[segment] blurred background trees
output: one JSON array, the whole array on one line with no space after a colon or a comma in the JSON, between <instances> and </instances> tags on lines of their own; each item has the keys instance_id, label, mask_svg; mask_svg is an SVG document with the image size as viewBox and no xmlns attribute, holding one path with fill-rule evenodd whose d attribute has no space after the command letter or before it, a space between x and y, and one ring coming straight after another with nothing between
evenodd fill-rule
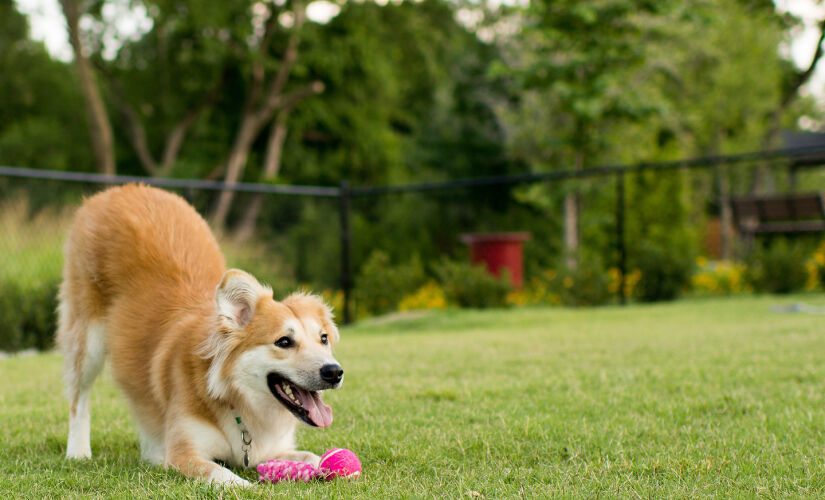
<instances>
[{"instance_id":1,"label":"blurred background trees","mask_svg":"<svg viewBox=\"0 0 825 500\"><path fill-rule=\"evenodd\" d=\"M39 168L217 180L332 185L348 179L355 187L562 169L585 169L597 165L775 148L778 128L796 128L801 116L817 126L821 116L820 102L802 92L822 53L812 54L809 67L797 68L782 54L800 22L765 0L721 0L656 2L651 0L535 1L520 6L460 1L385 2L144 0L62 0L69 27L77 32L73 62L56 61L30 34L26 20L12 0L0 2L0 164ZM402 195L356 202L354 264L359 269L376 248L393 265L421 262L431 275L441 258L463 255L458 232L528 230L535 235L527 250L528 275L545 269L611 267L615 189L611 182L577 181L512 189L488 188L430 196ZM701 248L706 221L726 215L723 200L727 194L788 187L787 172L764 165L747 173L719 170L709 177L651 173L628 177L628 194L635 208L627 228L630 261L646 277L673 270L679 282ZM332 203L276 202L224 193L193 199L220 229L242 241L265 240L288 266L289 280L329 286L335 283L337 234L331 228L336 216ZM111 167L98 151L105 120L112 124ZM118 29L119 17L134 20L131 32ZM90 88L96 88L103 102L98 106Z\"/></svg>"}]
</instances>

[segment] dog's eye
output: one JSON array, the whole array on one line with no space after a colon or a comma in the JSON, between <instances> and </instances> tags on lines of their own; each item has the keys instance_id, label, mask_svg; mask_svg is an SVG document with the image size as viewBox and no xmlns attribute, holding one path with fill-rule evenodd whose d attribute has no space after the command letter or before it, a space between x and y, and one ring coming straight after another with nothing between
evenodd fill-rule
<instances>
[{"instance_id":1,"label":"dog's eye","mask_svg":"<svg viewBox=\"0 0 825 500\"><path fill-rule=\"evenodd\" d=\"M279 338L275 343L275 345L281 348L289 348L293 346L293 342L291 338L286 336Z\"/></svg>"},{"instance_id":2,"label":"dog's eye","mask_svg":"<svg viewBox=\"0 0 825 500\"><path fill-rule=\"evenodd\" d=\"M322 334L321 337L321 343L325 345L329 344L328 343L328 338L327 334Z\"/></svg>"}]
</instances>

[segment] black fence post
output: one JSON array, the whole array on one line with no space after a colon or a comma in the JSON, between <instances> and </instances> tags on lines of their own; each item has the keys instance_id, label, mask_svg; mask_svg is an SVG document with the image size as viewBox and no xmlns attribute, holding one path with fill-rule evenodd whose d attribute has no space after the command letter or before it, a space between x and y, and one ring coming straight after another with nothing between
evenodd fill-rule
<instances>
[{"instance_id":1,"label":"black fence post","mask_svg":"<svg viewBox=\"0 0 825 500\"><path fill-rule=\"evenodd\" d=\"M622 305L626 305L627 301L625 286L626 274L625 221L625 174L623 170L616 174L616 194L617 198L616 215L616 241L618 260L618 271L619 275L618 290L618 296Z\"/></svg>"},{"instance_id":2,"label":"black fence post","mask_svg":"<svg viewBox=\"0 0 825 500\"><path fill-rule=\"evenodd\" d=\"M350 224L351 198L351 190L348 181L342 181L340 185L339 205L340 225L341 265L341 269L340 284L344 294L343 313L343 323L348 324L352 321L351 308L351 292L353 281L351 274L350 256L352 239Z\"/></svg>"}]
</instances>

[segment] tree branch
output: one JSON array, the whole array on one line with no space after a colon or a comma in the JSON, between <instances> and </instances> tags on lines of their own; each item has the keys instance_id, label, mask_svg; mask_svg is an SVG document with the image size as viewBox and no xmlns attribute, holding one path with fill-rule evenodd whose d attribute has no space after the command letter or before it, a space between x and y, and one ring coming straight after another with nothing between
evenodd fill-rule
<instances>
[{"instance_id":1,"label":"tree branch","mask_svg":"<svg viewBox=\"0 0 825 500\"><path fill-rule=\"evenodd\" d=\"M225 71L215 84L204 96L201 100L188 110L179 122L172 129L167 138L162 157L161 164L159 171L159 176L166 176L176 161L186 135L189 129L203 110L209 107L216 102L220 94L220 91L224 84L227 74Z\"/></svg>"},{"instance_id":2,"label":"tree branch","mask_svg":"<svg viewBox=\"0 0 825 500\"><path fill-rule=\"evenodd\" d=\"M287 133L287 119L293 107L289 106L281 109L274 120L269 133L265 155L264 166L261 181L265 182L276 178L280 170L283 147ZM249 202L238 226L235 237L240 242L246 241L254 235L257 220L263 205L264 197L260 194L255 194Z\"/></svg>"},{"instance_id":3,"label":"tree branch","mask_svg":"<svg viewBox=\"0 0 825 500\"><path fill-rule=\"evenodd\" d=\"M768 127L763 137L763 144L766 149L774 147L779 135L782 117L787 109L798 95L799 89L808 82L813 74L818 63L823 55L823 42L825 42L825 18L819 22L820 34L814 54L808 67L803 71L797 74L790 86L785 89L778 105L770 114L768 121ZM768 185L772 182L770 170L766 165L758 164L755 170L750 189L750 193L757 193L762 189L763 184Z\"/></svg>"},{"instance_id":4,"label":"tree branch","mask_svg":"<svg viewBox=\"0 0 825 500\"><path fill-rule=\"evenodd\" d=\"M278 72L270 85L261 108L258 113L259 124L262 125L269 120L274 112L280 105L279 101L285 88L289 75L298 55L298 48L300 36L300 31L305 19L305 7L301 2L296 2L294 10L295 19L283 58Z\"/></svg>"},{"instance_id":5,"label":"tree branch","mask_svg":"<svg viewBox=\"0 0 825 500\"><path fill-rule=\"evenodd\" d=\"M127 126L127 134L141 164L148 173L152 176L158 175L158 166L151 153L146 136L145 128L136 110L126 101L122 88L117 80L99 64L97 66L99 71L106 79L109 84L110 92L110 96L115 105L123 116Z\"/></svg>"},{"instance_id":6,"label":"tree branch","mask_svg":"<svg viewBox=\"0 0 825 500\"><path fill-rule=\"evenodd\" d=\"M257 53L253 58L252 73L253 81L245 107L250 110L254 108L260 97L262 91L265 74L263 65L263 61L266 57L267 53L273 34L278 23L276 13L273 6L270 6L269 12L270 14L265 24L264 33L258 47Z\"/></svg>"},{"instance_id":7,"label":"tree branch","mask_svg":"<svg viewBox=\"0 0 825 500\"><path fill-rule=\"evenodd\" d=\"M781 102L780 108L785 109L796 96L801 86L808 82L814 72L818 62L821 58L823 54L823 42L825 42L825 19L819 22L820 36L817 43L815 52L809 65L806 70L798 74L793 83L787 90Z\"/></svg>"},{"instance_id":8,"label":"tree branch","mask_svg":"<svg viewBox=\"0 0 825 500\"><path fill-rule=\"evenodd\" d=\"M279 107L290 105L309 95L323 91L323 83L315 82L304 88L283 96L293 64L297 58L301 27L305 18L305 7L300 0L294 0L294 22L278 73L273 79L261 103L247 99L235 139L226 161L225 182L231 184L238 182L242 175L254 140ZM234 195L233 191L223 190L220 195L212 217L212 221L216 226L223 227L228 216ZM253 91L255 86L253 81ZM250 96L255 94L250 92Z\"/></svg>"},{"instance_id":9,"label":"tree branch","mask_svg":"<svg viewBox=\"0 0 825 500\"><path fill-rule=\"evenodd\" d=\"M106 108L94 77L93 70L88 57L84 52L81 41L79 23L81 12L77 0L61 0L62 9L67 25L69 38L73 51L86 110L89 122L91 140L96 163L99 171L107 175L114 175L116 171L114 148L114 137L110 121L106 112Z\"/></svg>"},{"instance_id":10,"label":"tree branch","mask_svg":"<svg viewBox=\"0 0 825 500\"><path fill-rule=\"evenodd\" d=\"M255 116L255 121L261 126L270 120L275 111L279 109L294 107L297 102L310 96L322 93L325 87L322 81L315 81L310 84L295 90L289 93L276 96L271 100L267 102L267 105L258 111Z\"/></svg>"}]
</instances>

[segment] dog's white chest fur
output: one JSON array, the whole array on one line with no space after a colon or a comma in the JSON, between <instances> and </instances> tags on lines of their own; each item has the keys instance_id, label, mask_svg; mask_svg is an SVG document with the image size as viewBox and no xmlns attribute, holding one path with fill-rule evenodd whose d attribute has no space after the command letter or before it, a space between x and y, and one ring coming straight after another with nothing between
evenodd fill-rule
<instances>
[{"instance_id":1,"label":"dog's white chest fur","mask_svg":"<svg viewBox=\"0 0 825 500\"><path fill-rule=\"evenodd\" d=\"M249 466L252 467L295 448L295 421L294 417L273 405L272 419L270 424L263 427L252 425L243 416L239 415L252 440L249 446ZM218 449L222 450L222 456L214 457L236 466L243 466L244 446L241 426L237 423L234 412L226 410L220 419L221 429L211 428L211 432L205 432L202 438L193 436L211 449ZM213 447L218 445L221 440L225 443L221 446Z\"/></svg>"}]
</instances>

